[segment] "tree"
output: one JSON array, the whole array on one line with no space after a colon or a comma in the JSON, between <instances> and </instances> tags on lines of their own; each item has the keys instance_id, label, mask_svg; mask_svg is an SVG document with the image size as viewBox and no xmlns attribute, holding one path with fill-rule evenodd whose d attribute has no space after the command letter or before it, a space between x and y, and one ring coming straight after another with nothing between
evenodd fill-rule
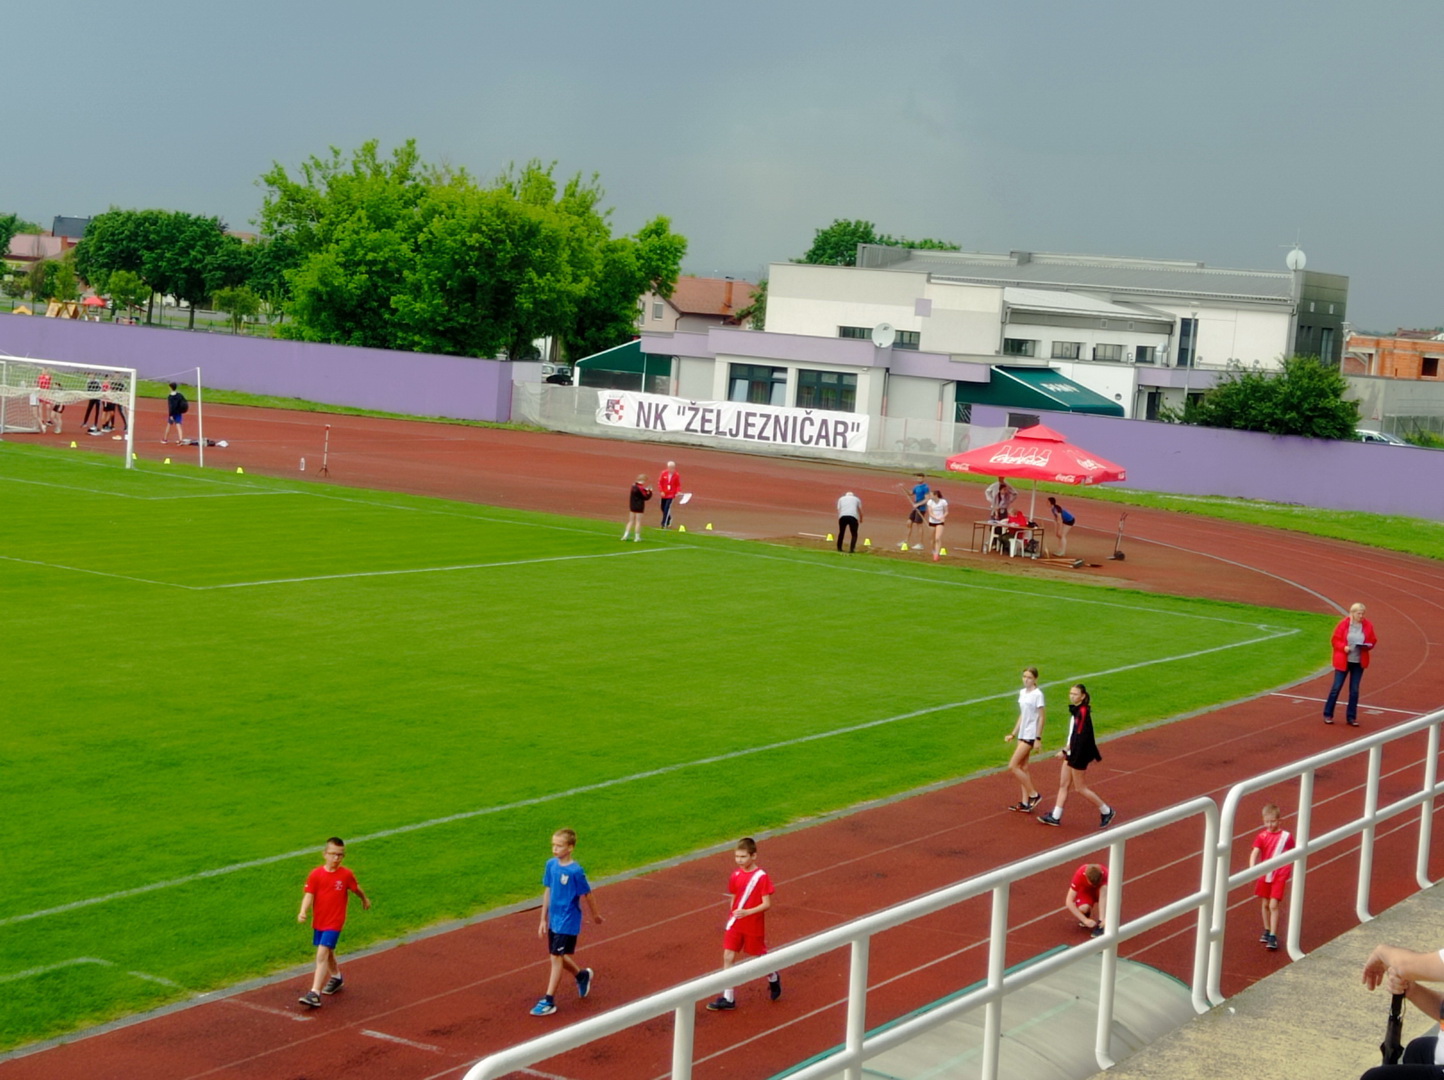
<instances>
[{"instance_id":1,"label":"tree","mask_svg":"<svg viewBox=\"0 0 1444 1080\"><path fill-rule=\"evenodd\" d=\"M26 276L26 288L36 302L54 297L53 281L60 264L54 260L38 260L30 266Z\"/></svg>"},{"instance_id":2,"label":"tree","mask_svg":"<svg viewBox=\"0 0 1444 1080\"><path fill-rule=\"evenodd\" d=\"M216 308L230 316L233 333L238 333L244 318L253 316L259 312L261 303L258 295L246 285L219 289L214 295L213 301Z\"/></svg>"},{"instance_id":3,"label":"tree","mask_svg":"<svg viewBox=\"0 0 1444 1080\"><path fill-rule=\"evenodd\" d=\"M631 332L637 298L650 287L673 288L686 242L660 217L631 237L613 238L596 175L557 182L553 166L536 161L506 169L490 186L480 186L464 171L425 165L410 141L383 158L373 140L346 157L333 147L329 158L309 158L295 178L279 163L261 179L267 188L261 222L270 275L279 275L290 289L288 335L311 341L475 356L526 355L536 339L550 335L572 351Z\"/></svg>"},{"instance_id":4,"label":"tree","mask_svg":"<svg viewBox=\"0 0 1444 1080\"><path fill-rule=\"evenodd\" d=\"M149 300L151 293L150 287L134 271L118 270L109 274L107 294L115 305L128 313L134 309L144 304Z\"/></svg>"},{"instance_id":5,"label":"tree","mask_svg":"<svg viewBox=\"0 0 1444 1080\"><path fill-rule=\"evenodd\" d=\"M1279 371L1259 371L1232 364L1218 383L1199 400L1186 402L1183 411L1166 414L1165 419L1204 426L1267 432L1271 434L1336 439L1352 439L1359 419L1357 402L1343 399L1349 387L1340 371L1311 356L1290 356Z\"/></svg>"},{"instance_id":6,"label":"tree","mask_svg":"<svg viewBox=\"0 0 1444 1080\"><path fill-rule=\"evenodd\" d=\"M768 278L762 278L755 287L749 304L736 312L735 318L739 324L747 325L755 329L761 329L765 327L768 290Z\"/></svg>"},{"instance_id":7,"label":"tree","mask_svg":"<svg viewBox=\"0 0 1444 1080\"><path fill-rule=\"evenodd\" d=\"M65 301L73 301L78 299L80 294L79 279L76 272L73 252L68 252L61 260L53 264L55 268L47 280L48 291L47 298Z\"/></svg>"},{"instance_id":8,"label":"tree","mask_svg":"<svg viewBox=\"0 0 1444 1080\"><path fill-rule=\"evenodd\" d=\"M82 239L74 250L77 271L98 292L109 292L109 275L121 269L137 275L147 284L150 293L167 293L172 291L163 263L168 229L167 212L158 210L124 210L113 207L91 219Z\"/></svg>"},{"instance_id":9,"label":"tree","mask_svg":"<svg viewBox=\"0 0 1444 1080\"><path fill-rule=\"evenodd\" d=\"M870 221L837 219L827 228L817 230L812 246L797 261L806 264L855 266L858 244L867 244L933 250L959 250L958 245L945 241L933 239L912 240L877 233L875 225Z\"/></svg>"}]
</instances>

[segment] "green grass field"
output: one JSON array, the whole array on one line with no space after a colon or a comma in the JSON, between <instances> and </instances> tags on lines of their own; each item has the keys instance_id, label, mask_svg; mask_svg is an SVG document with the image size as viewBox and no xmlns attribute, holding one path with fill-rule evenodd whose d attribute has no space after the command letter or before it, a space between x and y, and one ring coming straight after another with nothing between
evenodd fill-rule
<instances>
[{"instance_id":1,"label":"green grass field","mask_svg":"<svg viewBox=\"0 0 1444 1080\"><path fill-rule=\"evenodd\" d=\"M762 546L693 533L622 545L612 524L178 467L124 470L113 460L0 443L0 586L8 616L0 673L8 702L0 759L6 835L0 917L0 1049L307 961L310 937L294 921L302 881L326 836L339 833L376 909L352 914L346 949L534 895L553 828L578 828L581 857L594 879L874 798L1001 765L1021 666L1037 663L1053 709L1049 747L1059 740L1063 686L1084 677L1093 691L1101 734L1180 714L1290 681L1320 667L1329 617Z\"/></svg>"}]
</instances>

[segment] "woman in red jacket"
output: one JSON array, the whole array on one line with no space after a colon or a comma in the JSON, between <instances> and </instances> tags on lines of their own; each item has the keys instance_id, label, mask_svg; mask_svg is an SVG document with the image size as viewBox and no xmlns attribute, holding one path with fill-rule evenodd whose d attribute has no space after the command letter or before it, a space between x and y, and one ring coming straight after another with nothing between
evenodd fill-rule
<instances>
[{"instance_id":1,"label":"woman in red jacket","mask_svg":"<svg viewBox=\"0 0 1444 1080\"><path fill-rule=\"evenodd\" d=\"M1364 669L1369 665L1370 654L1377 641L1373 625L1365 616L1365 605L1356 602L1350 608L1349 615L1338 624L1332 636L1334 679L1323 710L1324 723L1332 725L1335 706L1346 676L1350 679L1346 721L1350 726L1358 726L1357 715L1359 689Z\"/></svg>"}]
</instances>

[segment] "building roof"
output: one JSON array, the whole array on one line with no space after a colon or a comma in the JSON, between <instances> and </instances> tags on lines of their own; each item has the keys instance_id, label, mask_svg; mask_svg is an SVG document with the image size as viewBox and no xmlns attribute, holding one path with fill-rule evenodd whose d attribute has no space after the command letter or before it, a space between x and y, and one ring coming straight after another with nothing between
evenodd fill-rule
<instances>
[{"instance_id":1,"label":"building roof","mask_svg":"<svg viewBox=\"0 0 1444 1080\"><path fill-rule=\"evenodd\" d=\"M1171 321L1172 315L1141 305L1111 302L1087 293L1012 287L1004 287L1003 302L1010 307L1030 310L1129 319L1162 319Z\"/></svg>"},{"instance_id":2,"label":"building roof","mask_svg":"<svg viewBox=\"0 0 1444 1080\"><path fill-rule=\"evenodd\" d=\"M1164 297L1210 297L1288 303L1294 297L1294 273L1288 270L1270 271L1213 268L1199 262L1022 252L999 254L902 249L877 245L860 245L857 266L927 273L935 280L1047 289L1085 288Z\"/></svg>"},{"instance_id":3,"label":"building roof","mask_svg":"<svg viewBox=\"0 0 1444 1080\"><path fill-rule=\"evenodd\" d=\"M11 240L6 257L17 260L36 261L48 259L59 259L65 250L75 245L67 243L64 237L42 234L16 234Z\"/></svg>"},{"instance_id":4,"label":"building roof","mask_svg":"<svg viewBox=\"0 0 1444 1080\"><path fill-rule=\"evenodd\" d=\"M755 287L752 283L728 278L710 278L685 276L678 278L672 294L667 301L682 315L706 315L733 318L738 310L746 307L750 304Z\"/></svg>"},{"instance_id":5,"label":"building roof","mask_svg":"<svg viewBox=\"0 0 1444 1080\"><path fill-rule=\"evenodd\" d=\"M81 239L91 219L87 217L54 216L51 232L53 235L77 240Z\"/></svg>"}]
</instances>

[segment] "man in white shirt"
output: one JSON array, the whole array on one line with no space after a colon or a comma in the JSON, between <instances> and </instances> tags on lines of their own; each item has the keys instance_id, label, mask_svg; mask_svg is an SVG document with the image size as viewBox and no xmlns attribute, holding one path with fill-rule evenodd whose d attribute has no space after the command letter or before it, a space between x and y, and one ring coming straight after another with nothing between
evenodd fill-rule
<instances>
[{"instance_id":1,"label":"man in white shirt","mask_svg":"<svg viewBox=\"0 0 1444 1080\"><path fill-rule=\"evenodd\" d=\"M836 537L837 550L841 553L844 532L850 530L851 536L849 553L855 553L859 526L863 518L861 499L849 490L837 500L838 526Z\"/></svg>"}]
</instances>

